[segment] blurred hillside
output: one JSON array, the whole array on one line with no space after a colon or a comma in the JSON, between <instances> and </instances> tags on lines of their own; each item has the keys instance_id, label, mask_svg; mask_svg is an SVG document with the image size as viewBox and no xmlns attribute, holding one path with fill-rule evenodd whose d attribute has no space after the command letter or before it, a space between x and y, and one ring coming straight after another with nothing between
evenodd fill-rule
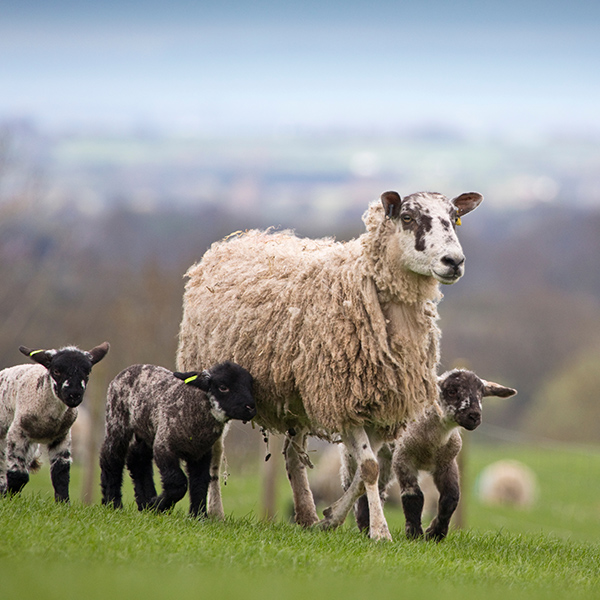
<instances>
[{"instance_id":1,"label":"blurred hillside","mask_svg":"<svg viewBox=\"0 0 600 600\"><path fill-rule=\"evenodd\" d=\"M560 143L515 152L487 141L483 146L440 133L401 140L309 139L262 142L243 140L172 140L140 136L127 140L72 137L46 139L25 122L0 136L0 368L21 362L18 346L51 347L72 343L88 348L108 339L113 348L93 379L100 397L108 381L129 363L150 362L173 368L185 273L212 242L235 230L271 226L292 227L305 236L333 235L344 240L362 233L361 215L368 203L389 187L405 192L428 188L450 195L473 188L483 193L487 201L464 221L459 233L467 258L466 276L457 285L443 288L445 298L440 307L443 369L465 363L485 378L518 388L519 394L513 401L490 400L485 422L557 439L597 441L597 368L600 352L600 208L599 150L591 141L579 140L579 153L560 155Z\"/></svg>"}]
</instances>

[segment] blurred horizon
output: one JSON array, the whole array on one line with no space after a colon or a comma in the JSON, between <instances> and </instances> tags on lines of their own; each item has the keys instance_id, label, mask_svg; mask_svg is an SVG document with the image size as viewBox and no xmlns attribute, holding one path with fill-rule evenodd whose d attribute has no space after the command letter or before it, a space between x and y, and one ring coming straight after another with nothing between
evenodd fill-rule
<instances>
[{"instance_id":1,"label":"blurred horizon","mask_svg":"<svg viewBox=\"0 0 600 600\"><path fill-rule=\"evenodd\" d=\"M388 0L367 4L356 1L291 3L228 1L219 4L181 0L168 3L156 1L92 2L27 0L19 3L0 2L0 119L30 118L49 133L78 129L124 133L143 129L171 134L261 134L340 132L376 134L427 128L447 129L469 136L496 136L526 140L551 135L600 136L597 106L600 88L596 72L600 48L600 6L593 2L510 0L502 3L454 2L399 3Z\"/></svg>"}]
</instances>

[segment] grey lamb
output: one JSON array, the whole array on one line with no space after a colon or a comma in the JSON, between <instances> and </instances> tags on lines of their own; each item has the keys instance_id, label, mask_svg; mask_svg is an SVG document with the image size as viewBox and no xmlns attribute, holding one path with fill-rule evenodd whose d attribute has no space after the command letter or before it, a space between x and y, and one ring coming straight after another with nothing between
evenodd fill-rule
<instances>
[{"instance_id":1,"label":"grey lamb","mask_svg":"<svg viewBox=\"0 0 600 600\"><path fill-rule=\"evenodd\" d=\"M234 363L224 362L202 372L174 373L162 367L151 365L134 365L119 373L109 386L107 398L106 435L100 452L102 503L121 507L123 467L126 463L132 477L136 502L139 509L151 508L161 511L169 509L184 496L189 484L179 462L185 461L189 477L190 515L206 515L206 503L213 443L222 435L229 419L250 420L256 415L251 373ZM154 484L152 470L153 458L160 473L163 492L158 496Z\"/></svg>"},{"instance_id":2,"label":"grey lamb","mask_svg":"<svg viewBox=\"0 0 600 600\"><path fill-rule=\"evenodd\" d=\"M456 369L445 373L439 379L439 405L432 405L417 419L409 424L392 445L384 446L379 455L382 476L380 487L383 491L395 473L398 480L402 496L402 503L406 521L406 536L413 539L424 535L421 523L424 497L418 482L418 471L425 471L430 473L439 492L438 512L425 533L425 538L440 541L447 535L450 520L457 507L460 496L459 472L457 458L463 444L458 427L473 431L482 421L482 397L493 396L506 398L516 395L516 390L483 380L471 371ZM368 505L364 496L359 499L356 508L356 520L361 531L369 527ZM343 478L351 480L351 470ZM391 462L392 469L386 468Z\"/></svg>"}]
</instances>

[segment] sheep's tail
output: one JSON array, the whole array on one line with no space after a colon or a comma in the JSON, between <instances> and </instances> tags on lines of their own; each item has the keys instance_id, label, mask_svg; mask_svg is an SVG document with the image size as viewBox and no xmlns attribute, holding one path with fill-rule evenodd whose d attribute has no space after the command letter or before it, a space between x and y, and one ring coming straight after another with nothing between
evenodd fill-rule
<instances>
[{"instance_id":1,"label":"sheep's tail","mask_svg":"<svg viewBox=\"0 0 600 600\"><path fill-rule=\"evenodd\" d=\"M41 451L39 445L38 445L33 452L31 457L29 461L29 472L32 473L38 472L43 463L41 459Z\"/></svg>"}]
</instances>

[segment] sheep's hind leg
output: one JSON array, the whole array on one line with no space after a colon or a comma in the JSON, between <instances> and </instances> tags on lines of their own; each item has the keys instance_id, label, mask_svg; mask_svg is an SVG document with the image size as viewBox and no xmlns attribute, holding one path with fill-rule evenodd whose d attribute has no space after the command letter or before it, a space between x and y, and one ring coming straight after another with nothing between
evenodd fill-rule
<instances>
[{"instance_id":1,"label":"sheep's hind leg","mask_svg":"<svg viewBox=\"0 0 600 600\"><path fill-rule=\"evenodd\" d=\"M306 452L307 444L307 432L303 430L292 435L288 434L285 440L283 451L285 458L287 475L292 489L295 514L295 523L307 527L311 526L319 522L314 499L309 484L306 468L312 466Z\"/></svg>"},{"instance_id":2,"label":"sheep's hind leg","mask_svg":"<svg viewBox=\"0 0 600 600\"><path fill-rule=\"evenodd\" d=\"M343 496L324 512L325 517L319 525L323 528L337 527L342 524L357 499L366 492L369 510L369 533L371 538L377 540L392 540L383 512L378 483L379 468L376 453L382 443L377 439L370 440L364 428L359 428L341 436L343 441L357 465L357 469L353 479Z\"/></svg>"},{"instance_id":3,"label":"sheep's hind leg","mask_svg":"<svg viewBox=\"0 0 600 600\"><path fill-rule=\"evenodd\" d=\"M153 457L152 450L146 443L136 437L131 443L127 455L127 467L130 473L133 483L135 500L139 510L146 508L149 504L157 495L153 477L152 461Z\"/></svg>"},{"instance_id":4,"label":"sheep's hind leg","mask_svg":"<svg viewBox=\"0 0 600 600\"><path fill-rule=\"evenodd\" d=\"M210 469L212 454L210 451L199 460L188 460L187 465L189 484L190 507L189 512L190 516L207 516L207 497L210 480Z\"/></svg>"}]
</instances>

